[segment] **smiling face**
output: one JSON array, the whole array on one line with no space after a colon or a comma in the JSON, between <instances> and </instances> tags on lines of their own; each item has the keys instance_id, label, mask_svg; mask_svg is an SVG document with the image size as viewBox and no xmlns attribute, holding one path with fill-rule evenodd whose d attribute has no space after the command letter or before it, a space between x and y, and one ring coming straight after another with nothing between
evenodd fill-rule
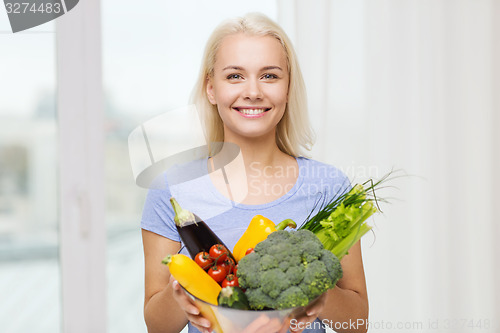
<instances>
[{"instance_id":1,"label":"smiling face","mask_svg":"<svg viewBox=\"0 0 500 333\"><path fill-rule=\"evenodd\" d=\"M207 84L207 93L210 103L216 105L220 116L224 124L224 141L238 141L245 138L259 138L270 136L274 139L276 126L283 116L286 108L289 80L286 56L282 46L278 40L270 36L254 36L238 33L224 38L217 52L213 73Z\"/></svg>"}]
</instances>

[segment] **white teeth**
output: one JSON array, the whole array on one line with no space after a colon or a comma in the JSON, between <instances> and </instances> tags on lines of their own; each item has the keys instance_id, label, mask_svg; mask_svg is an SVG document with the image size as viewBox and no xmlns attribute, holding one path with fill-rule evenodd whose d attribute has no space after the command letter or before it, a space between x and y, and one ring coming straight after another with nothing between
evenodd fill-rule
<instances>
[{"instance_id":1,"label":"white teeth","mask_svg":"<svg viewBox=\"0 0 500 333\"><path fill-rule=\"evenodd\" d=\"M262 113L265 112L265 109L239 109L239 113L240 112L246 115L257 115Z\"/></svg>"}]
</instances>

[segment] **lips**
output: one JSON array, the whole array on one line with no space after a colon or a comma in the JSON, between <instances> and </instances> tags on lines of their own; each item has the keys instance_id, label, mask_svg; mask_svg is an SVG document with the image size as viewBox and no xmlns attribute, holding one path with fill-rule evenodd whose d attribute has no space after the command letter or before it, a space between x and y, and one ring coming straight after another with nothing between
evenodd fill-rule
<instances>
[{"instance_id":1,"label":"lips","mask_svg":"<svg viewBox=\"0 0 500 333\"><path fill-rule=\"evenodd\" d=\"M270 110L270 108L250 108L236 107L235 110L239 112L243 115L251 116L255 116L263 114L265 112Z\"/></svg>"}]
</instances>

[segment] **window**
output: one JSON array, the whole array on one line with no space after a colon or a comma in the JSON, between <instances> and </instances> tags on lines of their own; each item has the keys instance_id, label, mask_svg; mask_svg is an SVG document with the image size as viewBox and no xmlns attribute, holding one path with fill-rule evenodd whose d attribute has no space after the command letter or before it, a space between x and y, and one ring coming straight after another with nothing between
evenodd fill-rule
<instances>
[{"instance_id":1,"label":"window","mask_svg":"<svg viewBox=\"0 0 500 333\"><path fill-rule=\"evenodd\" d=\"M2 297L0 304L0 326L4 332L38 332L56 333L61 331L61 298L60 283L58 217L57 134L55 50L55 27L51 22L24 32L12 34L6 12L0 10L0 44L2 48L0 55L0 90L2 96L0 106L0 293Z\"/></svg>"}]
</instances>

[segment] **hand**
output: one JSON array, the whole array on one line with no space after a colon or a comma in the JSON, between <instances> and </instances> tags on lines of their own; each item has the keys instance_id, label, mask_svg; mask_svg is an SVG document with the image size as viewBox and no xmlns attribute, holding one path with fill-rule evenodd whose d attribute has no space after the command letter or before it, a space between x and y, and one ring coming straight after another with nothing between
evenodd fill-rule
<instances>
[{"instance_id":1,"label":"hand","mask_svg":"<svg viewBox=\"0 0 500 333\"><path fill-rule=\"evenodd\" d=\"M272 319L263 314L262 314L244 329L241 333L274 333L278 331L281 327L279 318L274 318Z\"/></svg>"},{"instance_id":2,"label":"hand","mask_svg":"<svg viewBox=\"0 0 500 333\"><path fill-rule=\"evenodd\" d=\"M326 301L326 292L316 300L305 308L305 313L300 317L293 319L293 325L290 325L289 329L291 333L300 333L306 328L308 323L314 322L324 308Z\"/></svg>"},{"instance_id":3,"label":"hand","mask_svg":"<svg viewBox=\"0 0 500 333\"><path fill-rule=\"evenodd\" d=\"M185 313L188 320L199 330L203 333L211 333L211 328L210 330L211 325L210 321L202 316L199 309L195 304L193 300L187 295L181 287L179 283L171 276L170 278L170 282L172 286L174 299L176 300L179 306Z\"/></svg>"}]
</instances>

